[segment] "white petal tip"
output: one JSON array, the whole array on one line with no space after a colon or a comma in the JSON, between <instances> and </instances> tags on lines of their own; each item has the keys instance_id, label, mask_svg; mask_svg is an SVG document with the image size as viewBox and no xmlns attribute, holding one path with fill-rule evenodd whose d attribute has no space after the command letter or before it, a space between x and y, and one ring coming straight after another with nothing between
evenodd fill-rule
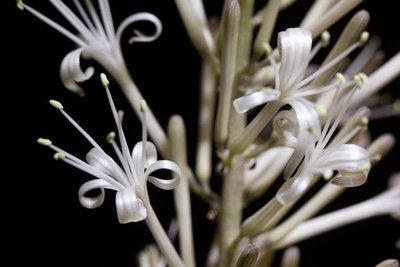
<instances>
[{"instance_id":1,"label":"white petal tip","mask_svg":"<svg viewBox=\"0 0 400 267\"><path fill-rule=\"evenodd\" d=\"M16 5L21 11L24 10L24 5L22 0L16 0Z\"/></svg>"},{"instance_id":2,"label":"white petal tip","mask_svg":"<svg viewBox=\"0 0 400 267\"><path fill-rule=\"evenodd\" d=\"M63 110L64 108L62 104L58 101L54 100L50 100L49 103L51 105L57 109L59 110Z\"/></svg>"},{"instance_id":3,"label":"white petal tip","mask_svg":"<svg viewBox=\"0 0 400 267\"><path fill-rule=\"evenodd\" d=\"M52 145L52 141L49 139L42 138L38 138L37 141L37 143L44 146L48 146Z\"/></svg>"},{"instance_id":4,"label":"white petal tip","mask_svg":"<svg viewBox=\"0 0 400 267\"><path fill-rule=\"evenodd\" d=\"M65 158L65 154L60 152L56 153L53 155L53 157L55 160L60 160L64 158Z\"/></svg>"},{"instance_id":5,"label":"white petal tip","mask_svg":"<svg viewBox=\"0 0 400 267\"><path fill-rule=\"evenodd\" d=\"M106 75L107 74L101 73L100 75L100 79L102 83L103 86L106 87L109 85L109 81Z\"/></svg>"}]
</instances>

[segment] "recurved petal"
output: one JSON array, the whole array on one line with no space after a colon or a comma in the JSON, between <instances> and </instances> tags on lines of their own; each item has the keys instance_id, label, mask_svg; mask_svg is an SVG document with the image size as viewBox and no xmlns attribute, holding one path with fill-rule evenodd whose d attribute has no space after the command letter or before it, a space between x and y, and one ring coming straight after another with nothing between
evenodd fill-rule
<instances>
[{"instance_id":1,"label":"recurved petal","mask_svg":"<svg viewBox=\"0 0 400 267\"><path fill-rule=\"evenodd\" d=\"M134 185L126 188L117 192L116 197L116 207L118 219L121 224L125 224L131 222L135 222L143 220L147 217L147 210L142 200L137 197Z\"/></svg>"},{"instance_id":2,"label":"recurved petal","mask_svg":"<svg viewBox=\"0 0 400 267\"><path fill-rule=\"evenodd\" d=\"M278 38L278 46L281 57L281 63L279 71L280 80L279 83L279 89L282 93L297 89L295 85L299 83L303 79L310 60L312 41L311 33L307 30L296 28L291 28L279 33Z\"/></svg>"},{"instance_id":3,"label":"recurved petal","mask_svg":"<svg viewBox=\"0 0 400 267\"><path fill-rule=\"evenodd\" d=\"M267 103L267 102L276 100L280 97L280 92L278 90L274 90L267 88L265 88L260 90L238 98L233 101L233 104L236 111L241 114L242 113L246 112L251 109L263 104Z\"/></svg>"},{"instance_id":4,"label":"recurved petal","mask_svg":"<svg viewBox=\"0 0 400 267\"><path fill-rule=\"evenodd\" d=\"M145 147L146 151L144 159L143 160L142 158L143 143L142 141L137 143L136 144L132 151L132 159L134 163L134 165L138 167L138 168L142 168L141 172L143 172L143 169L146 168L155 162L156 162L158 157L156 148L154 144L150 142L146 142L146 146ZM144 161L143 162L144 166L141 166L142 162L142 160Z\"/></svg>"},{"instance_id":5,"label":"recurved petal","mask_svg":"<svg viewBox=\"0 0 400 267\"><path fill-rule=\"evenodd\" d=\"M60 74L61 80L66 88L79 95L82 96L85 94L83 90L76 82L82 82L87 80L91 78L95 70L91 67L87 68L84 72L81 68L80 63L80 58L82 51L83 53L83 48L79 48L72 51L65 56L62 62L60 70Z\"/></svg>"},{"instance_id":6,"label":"recurved petal","mask_svg":"<svg viewBox=\"0 0 400 267\"><path fill-rule=\"evenodd\" d=\"M305 192L309 186L312 180L313 176L313 175L309 173L305 173L301 175L296 177L291 178L288 180L281 186L276 195L277 200L283 205L286 206L290 205L297 201Z\"/></svg>"},{"instance_id":7,"label":"recurved petal","mask_svg":"<svg viewBox=\"0 0 400 267\"><path fill-rule=\"evenodd\" d=\"M120 25L117 30L116 37L116 41L118 45L119 45L122 34L126 28L130 25L135 23L136 22L145 21L150 23L154 25L155 29L155 31L152 35L148 35L144 34L138 30L133 31L135 35L129 39L129 43L131 44L134 42L151 42L155 40L161 35L162 29L162 25L160 20L154 15L150 13L145 12L141 12L130 16L123 21Z\"/></svg>"},{"instance_id":8,"label":"recurved petal","mask_svg":"<svg viewBox=\"0 0 400 267\"><path fill-rule=\"evenodd\" d=\"M356 173L355 173L343 171L336 176L331 179L331 183L342 187L354 187L359 186L365 183L367 179L368 175L367 171Z\"/></svg>"},{"instance_id":9,"label":"recurved petal","mask_svg":"<svg viewBox=\"0 0 400 267\"><path fill-rule=\"evenodd\" d=\"M107 182L101 179L97 179L86 182L80 188L78 192L79 200L82 206L83 206L89 209L93 209L98 207L102 205L104 201L105 195L105 188L109 189L116 190L115 187L114 187ZM100 192L97 196L92 197L84 196L90 191L94 190L99 188Z\"/></svg>"},{"instance_id":10,"label":"recurved petal","mask_svg":"<svg viewBox=\"0 0 400 267\"><path fill-rule=\"evenodd\" d=\"M322 173L327 169L337 170L344 175L359 174L365 172L369 173L370 166L370 162L367 151L363 148L357 145L353 144L344 144L337 147L329 148L324 152L322 154L318 161L314 166L316 171Z\"/></svg>"},{"instance_id":11,"label":"recurved petal","mask_svg":"<svg viewBox=\"0 0 400 267\"><path fill-rule=\"evenodd\" d=\"M95 168L108 175L112 177L122 184L126 186L128 186L127 180L125 176L126 176L120 166L109 156L103 153L96 148L93 148L87 153L86 158L87 163Z\"/></svg>"},{"instance_id":12,"label":"recurved petal","mask_svg":"<svg viewBox=\"0 0 400 267\"><path fill-rule=\"evenodd\" d=\"M153 184L158 187L165 190L170 190L176 188L176 187L179 183L181 175L181 171L179 166L175 163L171 161L167 160L161 160L155 162L149 166L148 167L145 172L145 176L147 180ZM174 173L173 178L168 180L166 179L162 179L152 176L150 176L150 174L159 170L168 170Z\"/></svg>"},{"instance_id":13,"label":"recurved petal","mask_svg":"<svg viewBox=\"0 0 400 267\"><path fill-rule=\"evenodd\" d=\"M309 101L302 98L296 98L292 98L287 101L292 107L293 109L290 114L291 120L295 120L295 125L292 127L297 126L297 131L293 134L296 134L297 140L295 149L284 171L284 177L287 178L291 177L299 166L302 161L306 161L311 155L315 147L315 143L318 139L321 133L321 128L319 120L318 114L315 109L314 104Z\"/></svg>"}]
</instances>

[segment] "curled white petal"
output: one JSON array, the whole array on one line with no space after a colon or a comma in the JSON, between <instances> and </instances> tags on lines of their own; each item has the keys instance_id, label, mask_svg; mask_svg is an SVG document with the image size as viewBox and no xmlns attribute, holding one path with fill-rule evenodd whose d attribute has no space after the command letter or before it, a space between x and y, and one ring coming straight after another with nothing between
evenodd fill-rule
<instances>
[{"instance_id":1,"label":"curled white petal","mask_svg":"<svg viewBox=\"0 0 400 267\"><path fill-rule=\"evenodd\" d=\"M86 160L88 164L94 167L104 173L112 177L118 181L122 184L126 186L130 185L129 184L128 180L122 169L119 166L111 157L103 153L96 148L92 148L87 154L86 156Z\"/></svg>"},{"instance_id":2,"label":"curled white petal","mask_svg":"<svg viewBox=\"0 0 400 267\"><path fill-rule=\"evenodd\" d=\"M264 89L259 90L261 91L254 92L244 96L238 98L233 101L233 104L236 111L241 114L242 113L246 112L249 110L258 106L266 103L270 101L276 100L280 97L280 92L276 90Z\"/></svg>"},{"instance_id":3,"label":"curled white petal","mask_svg":"<svg viewBox=\"0 0 400 267\"><path fill-rule=\"evenodd\" d=\"M365 183L367 179L368 175L368 172L366 171L355 173L351 172L341 171L338 175L331 179L330 183L343 187L354 187L359 186Z\"/></svg>"},{"instance_id":4,"label":"curled white petal","mask_svg":"<svg viewBox=\"0 0 400 267\"><path fill-rule=\"evenodd\" d=\"M328 168L339 171L349 172L358 173L365 170L369 170L370 163L367 151L363 148L357 145L353 144L344 144L337 147L324 151L318 161L314 167L318 169L319 168L321 169Z\"/></svg>"},{"instance_id":5,"label":"curled white petal","mask_svg":"<svg viewBox=\"0 0 400 267\"><path fill-rule=\"evenodd\" d=\"M291 177L294 173L303 159L306 160L310 157L314 148L315 148L315 143L318 139L321 133L321 128L318 114L313 103L309 101L302 98L293 98L288 100L288 104L292 106L296 118L297 130L297 141L295 149L284 171L284 177L287 178ZM293 115L289 115L292 117L286 119L293 119Z\"/></svg>"},{"instance_id":6,"label":"curled white petal","mask_svg":"<svg viewBox=\"0 0 400 267\"><path fill-rule=\"evenodd\" d=\"M137 30L133 30L135 35L129 39L129 43L131 44L134 42L149 42L153 41L158 38L161 34L162 30L162 25L159 19L154 15L150 13L142 12L143 13L138 13L130 16L123 21L118 28L116 35L116 39L119 43L121 36L126 27L133 23L141 21L146 21L152 23L155 27L155 32L151 35L146 35Z\"/></svg>"},{"instance_id":7,"label":"curled white petal","mask_svg":"<svg viewBox=\"0 0 400 267\"><path fill-rule=\"evenodd\" d=\"M137 197L134 186L129 186L124 189L117 192L116 197L116 207L118 219L121 224L123 224L131 222L135 222L144 220L147 216L147 210L142 200Z\"/></svg>"},{"instance_id":8,"label":"curled white petal","mask_svg":"<svg viewBox=\"0 0 400 267\"><path fill-rule=\"evenodd\" d=\"M309 173L305 173L297 177L294 177L288 180L281 186L276 195L277 200L283 205L286 206L290 205L297 201L303 194L306 191L310 184L312 180L313 176Z\"/></svg>"},{"instance_id":9,"label":"curled white petal","mask_svg":"<svg viewBox=\"0 0 400 267\"><path fill-rule=\"evenodd\" d=\"M83 48L79 48L72 51L65 56L62 62L60 70L60 75L62 82L66 88L79 95L82 96L84 95L84 91L76 82L82 82L87 80L91 78L95 70L91 67L87 68L84 72L81 68L80 63L80 58L82 51L83 53Z\"/></svg>"},{"instance_id":10,"label":"curled white petal","mask_svg":"<svg viewBox=\"0 0 400 267\"><path fill-rule=\"evenodd\" d=\"M281 63L279 73L280 80L279 81L279 89L282 93L291 91L296 89L296 85L303 79L309 63L311 53L312 39L311 33L307 30L296 28L290 28L283 32L280 32L278 36L278 46L281 57Z\"/></svg>"},{"instance_id":11,"label":"curled white petal","mask_svg":"<svg viewBox=\"0 0 400 267\"><path fill-rule=\"evenodd\" d=\"M143 142L138 142L134 147L132 151L132 159L134 163L134 166L136 166L143 169L148 167L150 165L157 161L157 152L156 148L154 144L150 142L146 142L146 150L144 162L144 166L141 166L142 154ZM140 171L143 172L143 171L144 170Z\"/></svg>"},{"instance_id":12,"label":"curled white petal","mask_svg":"<svg viewBox=\"0 0 400 267\"><path fill-rule=\"evenodd\" d=\"M87 182L83 184L80 188L78 192L79 200L82 206L83 206L89 209L93 209L98 207L102 205L104 201L105 195L105 188L108 189L116 190L116 188L104 180L100 179L96 179ZM95 189L100 189L100 194L94 197L90 197L84 195L90 191Z\"/></svg>"},{"instance_id":13,"label":"curled white petal","mask_svg":"<svg viewBox=\"0 0 400 267\"><path fill-rule=\"evenodd\" d=\"M179 183L181 175L181 171L179 166L175 163L171 161L167 160L161 160L156 162L155 162L148 167L145 172L145 176L146 176L149 182L162 189L166 190L170 190L176 188L176 187ZM173 178L169 180L163 179L158 178L153 176L148 176L152 173L156 171L161 169L165 170L169 170L175 173L177 175L173 175Z\"/></svg>"}]
</instances>

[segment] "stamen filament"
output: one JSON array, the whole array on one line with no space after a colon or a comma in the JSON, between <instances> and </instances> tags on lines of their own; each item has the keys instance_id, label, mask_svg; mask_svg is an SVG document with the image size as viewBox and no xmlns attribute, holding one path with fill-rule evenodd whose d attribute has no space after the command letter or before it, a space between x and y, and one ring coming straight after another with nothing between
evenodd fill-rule
<instances>
[{"instance_id":1,"label":"stamen filament","mask_svg":"<svg viewBox=\"0 0 400 267\"><path fill-rule=\"evenodd\" d=\"M23 7L29 12L59 32L81 47L83 47L87 46L87 43L76 35L72 33L60 25L42 14L31 7L23 3Z\"/></svg>"},{"instance_id":2,"label":"stamen filament","mask_svg":"<svg viewBox=\"0 0 400 267\"><path fill-rule=\"evenodd\" d=\"M50 1L57 10L68 20L71 24L83 37L87 42L92 43L96 43L96 39L90 31L75 14L71 11L69 7L64 4L61 0L50 0Z\"/></svg>"}]
</instances>

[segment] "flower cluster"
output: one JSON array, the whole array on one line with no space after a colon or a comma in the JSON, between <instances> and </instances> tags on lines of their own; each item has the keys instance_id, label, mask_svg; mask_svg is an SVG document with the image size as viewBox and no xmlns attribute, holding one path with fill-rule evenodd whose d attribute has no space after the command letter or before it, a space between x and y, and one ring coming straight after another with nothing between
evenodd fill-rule
<instances>
[{"instance_id":1,"label":"flower cluster","mask_svg":"<svg viewBox=\"0 0 400 267\"><path fill-rule=\"evenodd\" d=\"M122 126L123 112L116 110L105 74L100 74L118 131L109 133L106 139L115 151L115 161L65 110L61 103L54 100L49 101L93 146L83 161L53 144L49 139L39 138L38 143L49 147L57 153L53 157L96 177L81 186L78 193L80 202L85 208L96 208L103 204L105 189L117 191L115 204L119 223L145 221L158 246L149 245L139 255L140 266L196 266L195 244L192 227L191 195L198 197L211 207L208 219L216 221L217 225L206 266L269 266L278 249L287 249L283 255L282 266L299 266L300 249L293 244L329 230L370 217L388 214L398 219L400 212L399 175L392 177L388 191L361 203L323 215L315 216L348 188L362 185L367 181L370 171L392 148L395 141L394 135L386 134L371 140L368 130L369 119L398 114L398 101L388 104L389 112L385 107L368 106L367 100L400 74L400 53L381 66L378 40L365 31L369 21L369 13L363 10L354 14L322 62L315 61L321 50L330 47L331 37L327 30L359 4L360 0L316 1L300 25L278 32L276 48L271 46L275 24L280 11L294 4L294 0L270 0L259 12L254 12L255 1L225 0L220 18L211 23L207 17L201 0L175 0L180 15L189 37L203 60L195 167L188 166L185 123L179 115L172 116L165 132L132 79L125 64L120 45L122 34L128 25L140 21L150 22L156 30L151 36L135 29L129 43L154 41L162 32L161 20L149 13L140 13L128 16L115 31L109 0L85 1L74 0L69 6L60 0L48 0L78 33L72 32L30 6L18 0L17 7L26 10L73 41L78 47L64 58L61 65L61 79L66 88L80 95L85 93L79 84L93 76L94 68L81 69L81 58L95 60L110 74L120 87L142 123L142 140L130 151ZM169 227L179 236L179 250L173 244L174 234L167 235L151 206L147 188L147 181L164 190L174 189L176 216ZM245 218L244 211L256 199L269 193L271 185L279 182L279 189L252 214ZM158 170L169 170L173 179L161 179L151 175ZM377 266L398 266L398 260L392 259L383 262ZM221 176L222 190L215 189L213 181L217 175ZM100 193L94 198L87 193L96 189ZM157 160L157 149L165 160ZM312 187L316 195L306 196ZM380 113L374 117L374 111L380 109ZM147 141L148 132L153 142Z\"/></svg>"}]
</instances>

